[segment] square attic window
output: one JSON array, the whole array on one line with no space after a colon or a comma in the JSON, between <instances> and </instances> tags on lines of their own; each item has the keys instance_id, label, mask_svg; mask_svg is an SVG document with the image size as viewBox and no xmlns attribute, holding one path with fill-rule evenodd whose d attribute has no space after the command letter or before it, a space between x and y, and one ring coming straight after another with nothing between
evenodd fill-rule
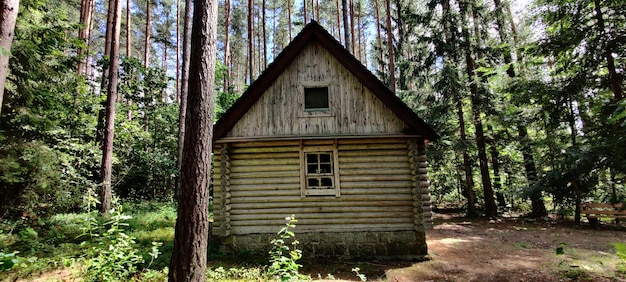
<instances>
[{"instance_id":1,"label":"square attic window","mask_svg":"<svg viewBox=\"0 0 626 282\"><path fill-rule=\"evenodd\" d=\"M304 109L306 111L329 111L329 102L328 87L304 87L304 98L305 96Z\"/></svg>"}]
</instances>

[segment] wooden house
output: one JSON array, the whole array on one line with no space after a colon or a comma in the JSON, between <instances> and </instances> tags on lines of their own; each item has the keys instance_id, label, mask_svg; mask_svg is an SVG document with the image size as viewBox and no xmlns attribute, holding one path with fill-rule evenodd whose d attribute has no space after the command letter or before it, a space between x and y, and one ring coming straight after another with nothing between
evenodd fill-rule
<instances>
[{"instance_id":1,"label":"wooden house","mask_svg":"<svg viewBox=\"0 0 626 282\"><path fill-rule=\"evenodd\" d=\"M313 22L306 26L214 126L214 223L211 241L225 251L250 251L267 252L271 240L285 223L285 217L294 214L298 222L295 232L305 256L371 257L386 258L419 258L427 254L424 231L432 225L425 145L439 136L337 41L317 23Z\"/></svg>"}]
</instances>

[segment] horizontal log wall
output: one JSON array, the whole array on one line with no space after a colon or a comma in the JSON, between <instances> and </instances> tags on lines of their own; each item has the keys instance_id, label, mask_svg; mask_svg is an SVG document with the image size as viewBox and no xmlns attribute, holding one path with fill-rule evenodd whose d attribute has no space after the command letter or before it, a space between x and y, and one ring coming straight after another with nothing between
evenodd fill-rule
<instances>
[{"instance_id":1,"label":"horizontal log wall","mask_svg":"<svg viewBox=\"0 0 626 282\"><path fill-rule=\"evenodd\" d=\"M285 222L285 217L294 214L298 220L297 232L402 231L416 230L416 221L422 227L422 205L416 202L416 184L421 182L419 171L411 168L410 159L417 160L409 149L411 143L402 138L386 139L303 140L303 146L328 145L337 142L341 196L309 196L302 198L300 190L299 140L288 141L244 142L217 145L214 156L216 167L214 178L223 180L214 182L214 234L224 236L231 234L276 233Z\"/></svg>"},{"instance_id":2,"label":"horizontal log wall","mask_svg":"<svg viewBox=\"0 0 626 282\"><path fill-rule=\"evenodd\" d=\"M274 82L255 104L234 126L226 136L231 137L270 136L338 135L361 134L373 134L400 133L407 126L369 90L362 85L347 69L322 47L316 44L310 44L284 71ZM304 112L304 87L328 86L330 108L328 112Z\"/></svg>"}]
</instances>

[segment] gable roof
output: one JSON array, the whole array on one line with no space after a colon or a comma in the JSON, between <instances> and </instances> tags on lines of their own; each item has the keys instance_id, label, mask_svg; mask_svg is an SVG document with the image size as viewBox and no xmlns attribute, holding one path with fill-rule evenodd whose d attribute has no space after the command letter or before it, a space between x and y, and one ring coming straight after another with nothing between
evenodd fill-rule
<instances>
[{"instance_id":1,"label":"gable roof","mask_svg":"<svg viewBox=\"0 0 626 282\"><path fill-rule=\"evenodd\" d=\"M428 140L433 141L439 138L438 134L414 112L382 82L320 25L316 21L311 21L274 60L267 68L248 88L242 95L224 114L214 126L213 135L214 141L223 138L233 127L250 109L281 74L286 69L308 44L312 42L318 43L324 48L367 88L413 130L420 134Z\"/></svg>"}]
</instances>

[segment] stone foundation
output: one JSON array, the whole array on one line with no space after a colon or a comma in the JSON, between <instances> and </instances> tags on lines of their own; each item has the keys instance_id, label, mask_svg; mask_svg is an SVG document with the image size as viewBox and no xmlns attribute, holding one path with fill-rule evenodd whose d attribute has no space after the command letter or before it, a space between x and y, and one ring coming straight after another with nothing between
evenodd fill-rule
<instances>
[{"instance_id":1,"label":"stone foundation","mask_svg":"<svg viewBox=\"0 0 626 282\"><path fill-rule=\"evenodd\" d=\"M424 232L411 231L377 232L370 231L368 232L335 232L313 233L296 233L296 238L300 243L297 247L302 250L304 258L329 257L347 259L370 259L393 260L424 260L427 256L427 247ZM276 234L249 234L245 235L232 235L221 238L214 236L210 242L211 247L219 249L223 254L234 254L244 252L266 256L271 247L270 243L272 239L276 238Z\"/></svg>"}]
</instances>

